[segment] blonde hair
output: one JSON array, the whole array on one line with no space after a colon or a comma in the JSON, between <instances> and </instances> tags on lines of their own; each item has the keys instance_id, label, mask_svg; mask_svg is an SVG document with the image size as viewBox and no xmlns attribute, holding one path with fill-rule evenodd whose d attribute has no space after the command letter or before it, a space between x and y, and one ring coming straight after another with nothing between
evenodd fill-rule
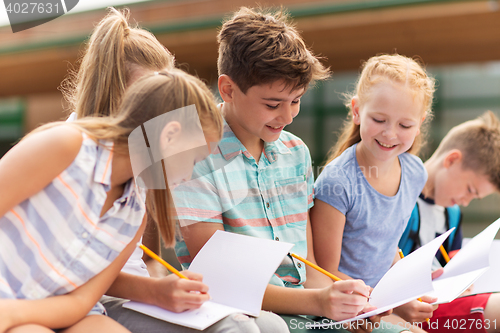
<instances>
[{"instance_id":1,"label":"blonde hair","mask_svg":"<svg viewBox=\"0 0 500 333\"><path fill-rule=\"evenodd\" d=\"M121 99L130 79L146 69L153 71L174 68L174 59L171 53L149 32L138 27L131 27L128 22L129 16L129 10L125 9L121 12L111 7L107 16L100 21L94 30L85 49L78 72L71 71L61 85L60 89L69 105L70 111L76 112L78 118L89 116L103 116L112 115L117 112Z\"/></svg>"},{"instance_id":2,"label":"blonde hair","mask_svg":"<svg viewBox=\"0 0 500 333\"><path fill-rule=\"evenodd\" d=\"M370 97L370 92L375 85L381 82L388 81L403 84L413 91L414 95L422 99L424 108L422 111L426 118L426 123L432 118L432 106L433 96L435 89L435 80L428 75L422 66L414 59L399 54L387 55L385 54L372 57L363 64L361 73L357 81L355 91L349 94L345 94L345 105L349 111L337 143L333 146L328 155L326 165L349 147L356 143L361 141L359 125L353 123L351 99L357 96L361 104L365 103ZM422 128L409 149L408 152L417 155L424 144L425 128Z\"/></svg>"},{"instance_id":3,"label":"blonde hair","mask_svg":"<svg viewBox=\"0 0 500 333\"><path fill-rule=\"evenodd\" d=\"M458 149L462 154L462 168L472 170L477 173L485 175L498 191L500 191L500 122L493 112L487 111L477 118L463 123L452 128L445 136L440 143L433 156L439 157L454 149Z\"/></svg>"},{"instance_id":4,"label":"blonde hair","mask_svg":"<svg viewBox=\"0 0 500 333\"><path fill-rule=\"evenodd\" d=\"M280 80L284 80L285 84L294 90L302 88L307 89L311 82L328 78L329 70L323 66L316 56L308 49L298 31L290 21L288 16L283 9L274 11L269 10L253 9L243 7L221 26L217 39L219 44L218 65L218 75L227 74L236 84L244 94L252 86L270 83Z\"/></svg>"},{"instance_id":5,"label":"blonde hair","mask_svg":"<svg viewBox=\"0 0 500 333\"><path fill-rule=\"evenodd\" d=\"M96 140L110 140L114 142L114 153L128 154L128 137L132 131L149 120L170 111L194 104L197 110L203 130L207 134L215 134L218 139L222 136L223 126L223 120L215 102L213 94L201 80L178 69L173 69L168 72L163 72L158 75L145 76L134 83L125 92L121 106L115 116L99 117L88 117L71 122L56 122L42 126L34 131L39 131L63 124L74 126L86 133ZM156 221L166 245L173 244L175 237L175 228L174 209L169 190L148 190L146 203L149 216Z\"/></svg>"}]
</instances>

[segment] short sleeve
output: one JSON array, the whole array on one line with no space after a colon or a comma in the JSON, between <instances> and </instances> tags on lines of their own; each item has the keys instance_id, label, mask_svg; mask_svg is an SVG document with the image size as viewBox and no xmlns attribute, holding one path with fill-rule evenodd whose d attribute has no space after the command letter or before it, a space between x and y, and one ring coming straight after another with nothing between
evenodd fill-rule
<instances>
[{"instance_id":1,"label":"short sleeve","mask_svg":"<svg viewBox=\"0 0 500 333\"><path fill-rule=\"evenodd\" d=\"M343 214L346 215L350 208L350 197L353 187L342 167L332 163L330 163L323 169L315 183L314 190L315 198L320 200L330 205L335 208Z\"/></svg>"},{"instance_id":2,"label":"short sleeve","mask_svg":"<svg viewBox=\"0 0 500 333\"><path fill-rule=\"evenodd\" d=\"M214 173L217 171L210 167L210 161L206 160L197 164L193 173L193 179L183 183L177 187L172 192L172 197L175 209L178 217L179 223L181 227L185 226L194 222L211 222L222 223L222 207L218 188L217 187Z\"/></svg>"},{"instance_id":3,"label":"short sleeve","mask_svg":"<svg viewBox=\"0 0 500 333\"><path fill-rule=\"evenodd\" d=\"M312 167L312 163L310 153L308 148L304 143L305 155L306 176L307 188L307 195L308 209L312 208L314 204L314 176Z\"/></svg>"}]
</instances>

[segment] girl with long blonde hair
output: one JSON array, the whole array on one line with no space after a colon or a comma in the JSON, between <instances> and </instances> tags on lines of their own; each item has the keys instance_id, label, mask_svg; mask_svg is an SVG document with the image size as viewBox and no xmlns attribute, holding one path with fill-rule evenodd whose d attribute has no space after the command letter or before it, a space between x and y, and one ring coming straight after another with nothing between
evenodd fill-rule
<instances>
[{"instance_id":1,"label":"girl with long blonde hair","mask_svg":"<svg viewBox=\"0 0 500 333\"><path fill-rule=\"evenodd\" d=\"M400 54L374 56L364 64L354 92L348 96L346 105L349 110L348 118L337 143L330 152L327 163L315 183L315 205L311 210L314 250L318 264L334 274L338 274L342 278L361 279L373 288L398 257L397 245L416 201L427 179L427 174L421 160L416 156L422 144L423 139L421 129L424 120L430 118L433 95L435 87L434 81L417 61ZM411 322L422 321L432 315L433 307L426 303L412 302L393 311Z\"/></svg>"}]
</instances>

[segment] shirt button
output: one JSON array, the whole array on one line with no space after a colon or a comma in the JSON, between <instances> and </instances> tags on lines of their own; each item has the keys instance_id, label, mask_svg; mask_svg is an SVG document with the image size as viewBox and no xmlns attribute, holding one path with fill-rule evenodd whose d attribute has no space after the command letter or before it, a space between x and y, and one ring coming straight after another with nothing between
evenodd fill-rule
<instances>
[{"instance_id":1,"label":"shirt button","mask_svg":"<svg viewBox=\"0 0 500 333\"><path fill-rule=\"evenodd\" d=\"M81 236L82 236L82 238L86 239L89 235L87 232L83 232Z\"/></svg>"},{"instance_id":2,"label":"shirt button","mask_svg":"<svg viewBox=\"0 0 500 333\"><path fill-rule=\"evenodd\" d=\"M298 268L301 268L302 264L300 262L298 263L297 264Z\"/></svg>"},{"instance_id":3,"label":"shirt button","mask_svg":"<svg viewBox=\"0 0 500 333\"><path fill-rule=\"evenodd\" d=\"M275 239L277 241L279 241L279 237L276 236Z\"/></svg>"},{"instance_id":4,"label":"shirt button","mask_svg":"<svg viewBox=\"0 0 500 333\"><path fill-rule=\"evenodd\" d=\"M266 206L269 210L270 206L269 201L268 203L267 201Z\"/></svg>"}]
</instances>

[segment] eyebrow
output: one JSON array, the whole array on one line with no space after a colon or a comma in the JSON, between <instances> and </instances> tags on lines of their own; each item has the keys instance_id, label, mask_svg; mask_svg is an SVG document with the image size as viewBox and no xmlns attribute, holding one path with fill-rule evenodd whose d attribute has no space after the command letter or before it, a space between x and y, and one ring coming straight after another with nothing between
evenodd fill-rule
<instances>
[{"instance_id":1,"label":"eyebrow","mask_svg":"<svg viewBox=\"0 0 500 333\"><path fill-rule=\"evenodd\" d=\"M269 98L264 97L261 99L268 101L273 101L280 102L285 101L285 99L273 97L267 97ZM302 92L302 93L293 98L293 100L298 99L296 98L301 98L305 93L305 91Z\"/></svg>"}]
</instances>

